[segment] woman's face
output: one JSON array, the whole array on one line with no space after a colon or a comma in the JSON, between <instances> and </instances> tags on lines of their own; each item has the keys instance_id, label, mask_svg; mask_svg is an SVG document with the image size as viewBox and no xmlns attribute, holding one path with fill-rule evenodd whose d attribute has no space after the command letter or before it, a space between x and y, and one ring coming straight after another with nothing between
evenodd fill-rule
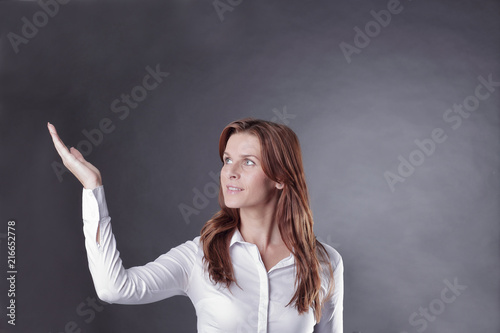
<instances>
[{"instance_id":1,"label":"woman's face","mask_svg":"<svg viewBox=\"0 0 500 333\"><path fill-rule=\"evenodd\" d=\"M246 133L238 133L230 136L227 143L223 157L224 163L221 172L221 183L225 205L230 208L252 208L263 209L267 206L274 204L274 199L277 192L277 183L269 179L265 174L262 168L261 150L259 139L254 135Z\"/></svg>"}]
</instances>

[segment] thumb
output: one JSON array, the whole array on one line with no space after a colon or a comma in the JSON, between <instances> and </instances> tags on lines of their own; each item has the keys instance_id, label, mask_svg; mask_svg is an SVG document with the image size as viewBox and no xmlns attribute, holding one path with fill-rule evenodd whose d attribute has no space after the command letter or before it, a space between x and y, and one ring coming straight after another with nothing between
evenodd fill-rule
<instances>
[{"instance_id":1,"label":"thumb","mask_svg":"<svg viewBox=\"0 0 500 333\"><path fill-rule=\"evenodd\" d=\"M83 156L76 148L72 147L70 149L70 153L78 160L83 163L86 162L86 161Z\"/></svg>"}]
</instances>

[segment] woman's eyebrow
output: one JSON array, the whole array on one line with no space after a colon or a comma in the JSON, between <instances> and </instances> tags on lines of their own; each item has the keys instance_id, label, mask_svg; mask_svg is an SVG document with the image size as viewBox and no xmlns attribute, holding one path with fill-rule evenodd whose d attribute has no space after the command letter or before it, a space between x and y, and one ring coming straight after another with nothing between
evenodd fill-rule
<instances>
[{"instance_id":1,"label":"woman's eyebrow","mask_svg":"<svg viewBox=\"0 0 500 333\"><path fill-rule=\"evenodd\" d=\"M245 154L243 155L239 155L242 157L246 157L244 158L249 157L253 157L258 160L260 159L256 156L251 154Z\"/></svg>"},{"instance_id":2,"label":"woman's eyebrow","mask_svg":"<svg viewBox=\"0 0 500 333\"><path fill-rule=\"evenodd\" d=\"M239 156L245 158L250 157L254 157L255 159L260 160L257 156L250 154L242 154ZM226 155L230 157L231 155L226 151L222 154L225 155Z\"/></svg>"}]
</instances>

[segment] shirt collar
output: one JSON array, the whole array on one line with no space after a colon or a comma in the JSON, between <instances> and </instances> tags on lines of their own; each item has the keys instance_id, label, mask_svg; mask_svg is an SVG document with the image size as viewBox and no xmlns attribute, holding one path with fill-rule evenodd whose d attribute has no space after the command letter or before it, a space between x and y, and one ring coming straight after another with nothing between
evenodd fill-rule
<instances>
[{"instance_id":1,"label":"shirt collar","mask_svg":"<svg viewBox=\"0 0 500 333\"><path fill-rule=\"evenodd\" d=\"M235 243L240 242L238 243L243 243L245 242L238 228L236 227L231 239L229 247L230 247Z\"/></svg>"},{"instance_id":2,"label":"shirt collar","mask_svg":"<svg viewBox=\"0 0 500 333\"><path fill-rule=\"evenodd\" d=\"M295 258L293 254L291 253L288 257L283 259L271 269L268 273L269 273L274 270L279 268L284 267L291 265L295 263ZM236 243L245 243L249 244L243 238L238 228L236 227L231 239L229 247Z\"/></svg>"}]
</instances>

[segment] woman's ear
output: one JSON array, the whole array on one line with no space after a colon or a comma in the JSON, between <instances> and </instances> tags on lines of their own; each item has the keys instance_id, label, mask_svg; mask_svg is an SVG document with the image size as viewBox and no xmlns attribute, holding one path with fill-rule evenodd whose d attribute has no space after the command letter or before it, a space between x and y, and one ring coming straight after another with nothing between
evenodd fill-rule
<instances>
[{"instance_id":1,"label":"woman's ear","mask_svg":"<svg viewBox=\"0 0 500 333\"><path fill-rule=\"evenodd\" d=\"M280 190L284 188L284 184L282 183L276 183L276 188Z\"/></svg>"}]
</instances>

